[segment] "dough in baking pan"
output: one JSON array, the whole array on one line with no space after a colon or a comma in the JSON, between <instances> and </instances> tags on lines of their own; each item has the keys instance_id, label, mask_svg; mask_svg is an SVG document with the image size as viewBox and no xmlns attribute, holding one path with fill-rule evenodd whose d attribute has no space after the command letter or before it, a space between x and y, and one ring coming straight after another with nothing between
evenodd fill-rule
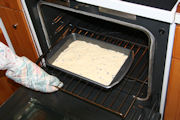
<instances>
[{"instance_id":1,"label":"dough in baking pan","mask_svg":"<svg viewBox=\"0 0 180 120\"><path fill-rule=\"evenodd\" d=\"M77 41L73 41L65 50L63 50L53 62L52 65L53 65L84 77L97 82L104 85L110 85L110 84L124 63L128 57L129 56L121 52L112 50L111 49L107 49L95 44L88 42L80 40L75 40Z\"/></svg>"}]
</instances>

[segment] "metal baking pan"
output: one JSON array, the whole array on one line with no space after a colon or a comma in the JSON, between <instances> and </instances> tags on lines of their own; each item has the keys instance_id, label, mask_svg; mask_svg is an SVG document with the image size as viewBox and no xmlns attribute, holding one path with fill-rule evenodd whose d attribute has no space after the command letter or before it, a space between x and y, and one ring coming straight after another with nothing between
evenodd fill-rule
<instances>
[{"instance_id":1,"label":"metal baking pan","mask_svg":"<svg viewBox=\"0 0 180 120\"><path fill-rule=\"evenodd\" d=\"M128 71L133 61L134 57L134 52L128 49L115 45L102 41L101 41L88 37L74 33L71 34L67 36L63 39L47 54L46 61L47 66L49 66L59 70L75 76L81 78L81 79L96 85L104 88L107 89L111 88L117 84L121 81ZM94 44L96 44L102 47L106 46L105 47L105 48L113 50L121 51L128 56L128 57L115 76L112 81L109 85L105 85L97 82L93 80L89 79L85 77L72 72L62 68L56 66L51 64L54 62L61 52L63 52L69 45L70 44L74 41L77 41L75 40L80 40L93 43Z\"/></svg>"}]
</instances>

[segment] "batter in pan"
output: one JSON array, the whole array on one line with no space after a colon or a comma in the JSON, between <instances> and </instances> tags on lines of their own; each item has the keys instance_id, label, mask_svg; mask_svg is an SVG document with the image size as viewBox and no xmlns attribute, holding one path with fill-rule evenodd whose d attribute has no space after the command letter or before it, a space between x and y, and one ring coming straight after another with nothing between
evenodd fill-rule
<instances>
[{"instance_id":1,"label":"batter in pan","mask_svg":"<svg viewBox=\"0 0 180 120\"><path fill-rule=\"evenodd\" d=\"M60 53L53 63L53 65L59 67L77 74L87 78L91 80L95 81L104 85L108 85L110 84L117 73L128 57L127 55L121 52L116 51L109 49L104 48L98 45L87 42L85 41L77 40L73 42L64 50L64 51Z\"/></svg>"}]
</instances>

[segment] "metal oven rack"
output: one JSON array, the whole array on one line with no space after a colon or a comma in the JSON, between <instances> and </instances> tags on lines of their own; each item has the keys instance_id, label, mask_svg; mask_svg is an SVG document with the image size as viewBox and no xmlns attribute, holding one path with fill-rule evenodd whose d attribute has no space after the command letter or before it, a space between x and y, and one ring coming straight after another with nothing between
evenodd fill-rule
<instances>
[{"instance_id":1,"label":"metal oven rack","mask_svg":"<svg viewBox=\"0 0 180 120\"><path fill-rule=\"evenodd\" d=\"M63 72L49 67L47 71L51 74L52 74L58 77L64 84L64 86L61 90L66 93L70 94L78 98L88 102L109 111L114 113L122 117L122 118L126 118L128 114L128 113L132 112L132 108L133 109L138 97L145 97L147 93L148 82L148 68L149 60L148 62L149 51L149 47L145 45L130 41L113 37L114 36L108 36L101 33L96 32L89 30L81 28L79 28L70 24L65 23L61 22L63 23L56 27L58 28L54 31L55 35L61 33L61 34L60 38L59 36L57 41L61 40L63 38L67 35L71 33L75 33L83 35L97 39L102 41L107 42L126 48L130 49L134 51L134 61L130 69L127 74L124 78L119 84L112 88L107 90L100 88L89 83L87 83L80 79ZM58 22L62 19L62 16L57 16L53 21L52 23L54 24Z\"/></svg>"}]
</instances>

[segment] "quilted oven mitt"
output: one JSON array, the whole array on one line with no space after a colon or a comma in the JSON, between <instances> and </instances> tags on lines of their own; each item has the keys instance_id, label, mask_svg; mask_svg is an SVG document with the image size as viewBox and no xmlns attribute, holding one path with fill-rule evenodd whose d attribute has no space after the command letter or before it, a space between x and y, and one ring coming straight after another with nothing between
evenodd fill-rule
<instances>
[{"instance_id":1,"label":"quilted oven mitt","mask_svg":"<svg viewBox=\"0 0 180 120\"><path fill-rule=\"evenodd\" d=\"M48 93L56 91L63 86L63 83L60 81L54 76L50 75L47 73L42 69L31 61L25 57L20 57L16 55L5 45L1 42L0 43L0 70L6 70L7 68L6 75L7 77L11 79L20 84L24 85L24 86L32 89L38 91Z\"/></svg>"}]
</instances>

